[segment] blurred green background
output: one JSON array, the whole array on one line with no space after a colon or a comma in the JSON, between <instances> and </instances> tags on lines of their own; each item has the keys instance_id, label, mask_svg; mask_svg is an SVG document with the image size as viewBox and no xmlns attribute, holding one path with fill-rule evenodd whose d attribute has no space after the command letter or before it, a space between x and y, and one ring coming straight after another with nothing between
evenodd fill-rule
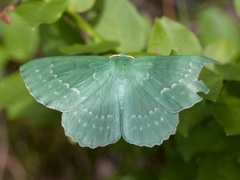
<instances>
[{"instance_id":1,"label":"blurred green background","mask_svg":"<svg viewBox=\"0 0 240 180\"><path fill-rule=\"evenodd\" d=\"M1 0L0 5L0 145L0 180L51 179L67 180L82 179L105 179L128 180L136 179L185 180L191 179L204 180L235 180L240 179L240 25L240 0L164 0L160 1L152 0L27 0L17 1ZM143 56L151 54L168 55L173 49L179 54L202 55L213 58L222 64L209 66L202 71L201 78L211 90L208 95L203 95L204 100L193 107L180 113L180 122L176 134L172 136L161 145L152 148L140 147L126 143L123 139L114 144L95 149L83 148L66 137L61 126L61 113L46 108L34 100L29 94L19 73L19 66L34 58L59 55L86 55L90 54L105 55L123 53L135 56Z\"/></svg>"}]
</instances>

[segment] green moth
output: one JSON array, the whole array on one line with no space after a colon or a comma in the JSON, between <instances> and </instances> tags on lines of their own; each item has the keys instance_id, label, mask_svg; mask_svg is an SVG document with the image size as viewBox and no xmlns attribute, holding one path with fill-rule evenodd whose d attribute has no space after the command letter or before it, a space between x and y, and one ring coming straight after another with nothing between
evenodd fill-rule
<instances>
[{"instance_id":1,"label":"green moth","mask_svg":"<svg viewBox=\"0 0 240 180\"><path fill-rule=\"evenodd\" d=\"M110 58L101 56L70 56L50 57L42 58L28 62L20 67L21 74L30 93L37 101L48 107L62 112L62 126L64 127L66 135L71 137L74 141L78 142L80 146L94 148L116 142L122 137L128 142L136 145L151 147L155 145L159 145L171 135L175 133L178 122L178 113L184 109L189 108L203 99L196 92L201 92L208 93L208 89L203 82L198 80L199 74L202 68L205 63L214 63L215 61L206 57L196 56L152 56L136 58L122 54L110 56Z\"/></svg>"}]
</instances>

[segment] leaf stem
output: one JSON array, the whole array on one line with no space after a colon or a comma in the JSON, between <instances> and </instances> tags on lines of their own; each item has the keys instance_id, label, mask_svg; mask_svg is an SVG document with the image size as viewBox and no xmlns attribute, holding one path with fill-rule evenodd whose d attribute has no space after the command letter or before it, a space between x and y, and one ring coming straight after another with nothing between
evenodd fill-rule
<instances>
[{"instance_id":1,"label":"leaf stem","mask_svg":"<svg viewBox=\"0 0 240 180\"><path fill-rule=\"evenodd\" d=\"M94 42L101 42L103 39L83 18L79 15L75 13L69 12L67 12L67 15L75 21L78 27L84 31L90 36L92 37Z\"/></svg>"}]
</instances>

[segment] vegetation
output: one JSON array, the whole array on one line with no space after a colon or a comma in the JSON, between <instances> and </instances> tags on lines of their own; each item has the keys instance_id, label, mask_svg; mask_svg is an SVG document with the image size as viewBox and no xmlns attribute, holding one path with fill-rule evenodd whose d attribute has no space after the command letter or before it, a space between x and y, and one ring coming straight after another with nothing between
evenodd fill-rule
<instances>
[{"instance_id":1,"label":"vegetation","mask_svg":"<svg viewBox=\"0 0 240 180\"><path fill-rule=\"evenodd\" d=\"M0 179L122 179L126 180L135 179L165 179L169 180L192 179L204 180L221 179L234 180L240 178L240 23L240 0L215 0L212 4L201 1L176 1L175 8L173 4L169 4L171 11L167 11L165 7L167 1L162 1L162 7L158 4L151 5L151 1L142 1L142 5L129 0L28 0L18 1L12 4L5 0L0 5L0 67ZM129 144L122 140L114 144L95 149L83 148L66 137L60 122L61 116L59 112L46 108L33 99L24 85L18 69L20 65L38 57L62 55L84 55L88 54L107 55L121 53L137 56L142 56L155 54L162 55L168 55L174 51L179 54L203 55L217 60L222 65L210 65L203 70L200 77L212 91L207 95L202 94L204 100L193 107L180 113L180 123L177 129L177 133L161 145L152 148L140 147ZM154 7L158 10L156 14L151 9L146 7ZM157 13L162 9L164 14Z\"/></svg>"}]
</instances>

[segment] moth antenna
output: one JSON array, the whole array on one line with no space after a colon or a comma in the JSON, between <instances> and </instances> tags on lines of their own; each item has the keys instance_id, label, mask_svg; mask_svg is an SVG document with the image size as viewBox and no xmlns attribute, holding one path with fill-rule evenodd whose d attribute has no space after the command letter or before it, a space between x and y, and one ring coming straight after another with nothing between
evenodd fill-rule
<instances>
[{"instance_id":1,"label":"moth antenna","mask_svg":"<svg viewBox=\"0 0 240 180\"><path fill-rule=\"evenodd\" d=\"M113 55L112 55L109 57L110 59L116 57L124 56L128 58L135 59L134 57L130 55L120 54L115 54Z\"/></svg>"}]
</instances>

